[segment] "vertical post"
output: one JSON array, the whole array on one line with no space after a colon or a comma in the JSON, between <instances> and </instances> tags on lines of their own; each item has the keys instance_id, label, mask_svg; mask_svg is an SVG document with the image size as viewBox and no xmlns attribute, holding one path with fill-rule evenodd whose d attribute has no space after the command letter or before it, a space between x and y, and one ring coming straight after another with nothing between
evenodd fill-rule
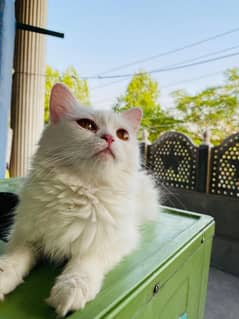
<instances>
[{"instance_id":1,"label":"vertical post","mask_svg":"<svg viewBox=\"0 0 239 319\"><path fill-rule=\"evenodd\" d=\"M13 0L0 0L0 178L3 178L5 176L6 166L6 159L9 119L10 101L11 97L12 75L13 55L14 47L15 25L14 2Z\"/></svg>"},{"instance_id":2,"label":"vertical post","mask_svg":"<svg viewBox=\"0 0 239 319\"><path fill-rule=\"evenodd\" d=\"M30 160L32 155L36 149L36 145L42 131L44 123L44 110L45 56L45 35L35 33L23 30L17 30L15 42L14 67L15 71L13 79L12 99L11 120L11 126L13 130L13 143L10 167L10 172L11 176L22 176L26 174L29 168ZM28 24L44 28L46 26L47 10L47 0L16 0L16 6L15 6L17 22Z\"/></svg>"},{"instance_id":3,"label":"vertical post","mask_svg":"<svg viewBox=\"0 0 239 319\"><path fill-rule=\"evenodd\" d=\"M211 147L210 140L210 134L208 129L204 132L203 136L203 140L201 144L198 149L198 162L197 183L197 191L202 192L208 192L209 182L209 175L210 155L210 145Z\"/></svg>"},{"instance_id":4,"label":"vertical post","mask_svg":"<svg viewBox=\"0 0 239 319\"><path fill-rule=\"evenodd\" d=\"M209 146L207 145L203 145L201 144L198 149L198 163L197 182L197 191L200 192L206 192L207 188L207 180L208 166L208 162Z\"/></svg>"}]
</instances>

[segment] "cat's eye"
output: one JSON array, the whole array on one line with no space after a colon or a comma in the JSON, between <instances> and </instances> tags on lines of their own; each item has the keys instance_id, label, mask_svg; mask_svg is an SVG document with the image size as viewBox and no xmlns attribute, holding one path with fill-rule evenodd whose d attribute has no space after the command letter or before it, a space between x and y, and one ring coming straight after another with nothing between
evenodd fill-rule
<instances>
[{"instance_id":1,"label":"cat's eye","mask_svg":"<svg viewBox=\"0 0 239 319\"><path fill-rule=\"evenodd\" d=\"M96 124L93 120L85 118L83 118L76 121L82 128L95 132L96 132L98 128Z\"/></svg>"},{"instance_id":2,"label":"cat's eye","mask_svg":"<svg viewBox=\"0 0 239 319\"><path fill-rule=\"evenodd\" d=\"M128 134L127 130L120 128L122 129L118 129L116 133L118 138L124 141L127 141L129 138L129 132Z\"/></svg>"}]
</instances>

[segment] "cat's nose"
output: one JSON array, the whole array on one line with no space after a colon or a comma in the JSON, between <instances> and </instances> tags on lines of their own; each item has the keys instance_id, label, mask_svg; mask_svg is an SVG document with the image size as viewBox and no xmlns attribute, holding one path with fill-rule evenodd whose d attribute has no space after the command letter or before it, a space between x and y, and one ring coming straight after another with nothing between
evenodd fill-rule
<instances>
[{"instance_id":1,"label":"cat's nose","mask_svg":"<svg viewBox=\"0 0 239 319\"><path fill-rule=\"evenodd\" d=\"M112 135L108 134L104 134L104 135L100 137L103 139L110 145L114 142L114 139Z\"/></svg>"}]
</instances>

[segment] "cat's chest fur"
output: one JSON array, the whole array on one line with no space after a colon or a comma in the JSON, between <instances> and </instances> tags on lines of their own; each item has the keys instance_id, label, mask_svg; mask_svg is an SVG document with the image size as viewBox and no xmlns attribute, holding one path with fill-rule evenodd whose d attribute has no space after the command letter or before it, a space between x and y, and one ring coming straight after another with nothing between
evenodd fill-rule
<instances>
[{"instance_id":1,"label":"cat's chest fur","mask_svg":"<svg viewBox=\"0 0 239 319\"><path fill-rule=\"evenodd\" d=\"M34 187L28 186L28 194L31 187L30 195L34 201L26 201L28 204L32 202L33 207L26 207L27 212L34 210L35 217L31 229L33 236L33 241L40 242L45 253L53 257L60 258L77 254L83 254L91 250L97 250L97 247L105 247L106 250L110 245L125 244L129 241L137 241L138 236L137 229L137 222L134 204L134 193L128 189L122 190L109 186L98 186L86 185L79 180L58 177L57 179L34 181Z\"/></svg>"}]
</instances>

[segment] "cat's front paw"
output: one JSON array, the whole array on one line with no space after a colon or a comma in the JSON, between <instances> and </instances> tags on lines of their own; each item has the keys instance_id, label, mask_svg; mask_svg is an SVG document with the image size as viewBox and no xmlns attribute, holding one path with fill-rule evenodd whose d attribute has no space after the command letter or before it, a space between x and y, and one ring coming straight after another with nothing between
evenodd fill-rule
<instances>
[{"instance_id":1,"label":"cat's front paw","mask_svg":"<svg viewBox=\"0 0 239 319\"><path fill-rule=\"evenodd\" d=\"M22 277L19 276L14 266L7 257L4 256L0 258L0 300L4 300L4 296L15 289L19 284L23 282Z\"/></svg>"},{"instance_id":2,"label":"cat's front paw","mask_svg":"<svg viewBox=\"0 0 239 319\"><path fill-rule=\"evenodd\" d=\"M49 305L55 308L58 315L61 316L65 316L69 311L73 311L78 310L84 308L85 304L89 301L94 299L100 288L99 285L94 285L87 275L73 274L75 275L62 275L57 281L51 290L50 297L46 300Z\"/></svg>"}]
</instances>

